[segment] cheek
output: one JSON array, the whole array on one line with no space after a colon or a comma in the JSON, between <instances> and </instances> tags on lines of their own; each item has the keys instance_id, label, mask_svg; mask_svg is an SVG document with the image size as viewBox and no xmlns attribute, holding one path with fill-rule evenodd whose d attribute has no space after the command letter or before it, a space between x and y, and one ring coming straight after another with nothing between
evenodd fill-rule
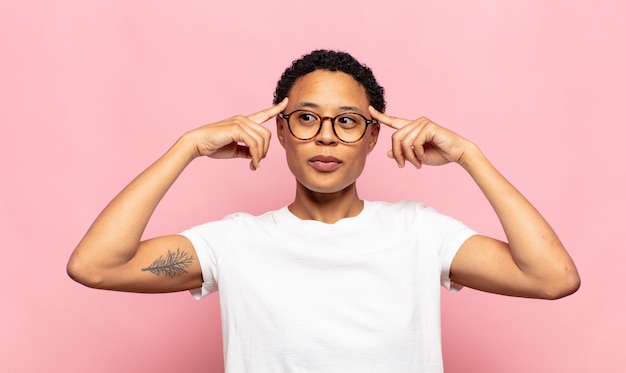
<instances>
[{"instance_id":1,"label":"cheek","mask_svg":"<svg viewBox=\"0 0 626 373\"><path fill-rule=\"evenodd\" d=\"M354 158L351 166L352 170L351 171L355 173L358 177L361 174L365 166L368 153L369 153L367 148L362 148Z\"/></svg>"},{"instance_id":2,"label":"cheek","mask_svg":"<svg viewBox=\"0 0 626 373\"><path fill-rule=\"evenodd\" d=\"M288 166L292 173L297 173L297 170L302 167L300 164L301 157L298 151L298 147L296 146L288 140L283 142L283 146Z\"/></svg>"}]
</instances>

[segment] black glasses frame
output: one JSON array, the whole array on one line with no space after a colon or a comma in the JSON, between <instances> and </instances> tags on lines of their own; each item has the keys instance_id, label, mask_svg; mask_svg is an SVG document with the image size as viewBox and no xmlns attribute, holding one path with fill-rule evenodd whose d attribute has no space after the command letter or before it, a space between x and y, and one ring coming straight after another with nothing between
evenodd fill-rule
<instances>
[{"instance_id":1,"label":"black glasses frame","mask_svg":"<svg viewBox=\"0 0 626 373\"><path fill-rule=\"evenodd\" d=\"M323 117L318 114L313 112L309 110L296 110L288 114L282 113L278 114L279 117L286 120L288 125L289 130L292 136L299 140L303 141L307 141L312 139L317 136L320 132L322 127L325 120L330 120L332 128L334 134L341 142L346 143L354 143L360 141L363 137L369 125L377 123L379 122L375 119L369 119L363 115L359 113L353 112L347 112L339 114L334 117L326 116ZM342 139L337 133L335 126L335 122L336 118L340 117L349 114L355 114L361 117L365 120L365 124L364 131L358 139L351 141L347 141ZM289 119L293 114L299 112L306 112L314 115L318 117L320 121L318 129L315 134L310 137L306 138L302 138L295 135L291 127Z\"/></svg>"}]
</instances>

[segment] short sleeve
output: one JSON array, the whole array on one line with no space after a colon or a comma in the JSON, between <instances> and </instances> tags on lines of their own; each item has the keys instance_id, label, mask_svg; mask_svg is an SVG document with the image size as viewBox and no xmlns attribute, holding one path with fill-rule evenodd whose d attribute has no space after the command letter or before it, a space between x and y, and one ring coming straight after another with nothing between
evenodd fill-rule
<instances>
[{"instance_id":1,"label":"short sleeve","mask_svg":"<svg viewBox=\"0 0 626 373\"><path fill-rule=\"evenodd\" d=\"M463 286L452 282L450 278L450 270L452 262L458 251L466 240L470 237L478 233L460 221L441 213L430 207L425 207L425 224L429 225L429 230L433 235L432 239L439 248L440 262L440 281L441 285L452 292L458 292Z\"/></svg>"},{"instance_id":2,"label":"short sleeve","mask_svg":"<svg viewBox=\"0 0 626 373\"><path fill-rule=\"evenodd\" d=\"M462 285L452 282L450 278L450 270L451 264L458 251L464 242L470 237L476 234L473 230L468 230L459 235L454 237L449 249L444 252L442 257L441 278L441 285L447 289L454 293L460 291L463 287Z\"/></svg>"},{"instance_id":3,"label":"short sleeve","mask_svg":"<svg viewBox=\"0 0 626 373\"><path fill-rule=\"evenodd\" d=\"M223 220L206 223L181 232L180 234L190 240L193 246L200 264L203 278L203 282L200 288L190 290L191 295L196 299L201 299L218 290L218 265L220 254L228 244L232 236L232 232L236 231L234 216L228 216Z\"/></svg>"},{"instance_id":4,"label":"short sleeve","mask_svg":"<svg viewBox=\"0 0 626 373\"><path fill-rule=\"evenodd\" d=\"M198 300L203 298L213 292L217 291L216 270L216 261L214 256L208 248L200 231L198 228L194 228L181 232L180 234L190 240L193 246L200 264L203 278L202 286L199 288L190 290L191 295Z\"/></svg>"}]
</instances>

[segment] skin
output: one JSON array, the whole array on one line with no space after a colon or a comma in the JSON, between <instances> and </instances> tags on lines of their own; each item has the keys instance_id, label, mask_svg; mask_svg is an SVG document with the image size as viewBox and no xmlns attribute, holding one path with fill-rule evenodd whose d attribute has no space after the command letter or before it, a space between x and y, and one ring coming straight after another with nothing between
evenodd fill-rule
<instances>
[{"instance_id":1,"label":"skin","mask_svg":"<svg viewBox=\"0 0 626 373\"><path fill-rule=\"evenodd\" d=\"M556 299L574 293L580 286L580 278L573 262L554 231L536 209L494 167L475 144L453 132L423 117L416 120L410 120L383 115L370 106L370 112L374 118L396 130L392 137L392 148L387 155L394 159L401 168L409 163L419 169L424 165L438 166L453 162L463 167L476 183L490 203L498 217L506 235L508 243L480 235L469 238L461 247L451 264L450 279L456 283L484 291L513 296L550 299Z\"/></svg>"},{"instance_id":2,"label":"skin","mask_svg":"<svg viewBox=\"0 0 626 373\"><path fill-rule=\"evenodd\" d=\"M277 119L277 136L286 153L288 165L296 180L296 198L289 208L292 213L302 219L312 219L332 224L343 218L356 216L363 209L363 201L357 196L356 182L364 168L367 156L375 146L380 128L379 125L368 126L364 137L356 143L342 143L334 134L330 120L324 121L320 132L314 139L307 141L298 140L290 134L286 120ZM341 113L352 111L371 117L368 111L369 103L364 88L350 76L344 73L324 71L316 71L300 78L290 91L286 113L301 109L311 110L322 116L333 117ZM320 171L311 160L318 156L331 157L338 161L332 171Z\"/></svg>"},{"instance_id":3,"label":"skin","mask_svg":"<svg viewBox=\"0 0 626 373\"><path fill-rule=\"evenodd\" d=\"M71 255L67 268L69 276L78 282L94 288L123 291L155 293L181 291L200 287L202 283L201 269L192 246L188 239L179 235L164 236L142 241L141 237L150 218L161 199L188 165L197 157L208 157L217 159L234 158L250 158L250 169L256 170L267 153L270 142L270 131L261 124L285 110L287 99L282 103L248 116L235 116L185 133L167 152L123 189L101 212ZM185 266L179 262L172 264L177 267L185 271L173 277L158 275L149 270L159 259L180 251L189 258Z\"/></svg>"},{"instance_id":4,"label":"skin","mask_svg":"<svg viewBox=\"0 0 626 373\"><path fill-rule=\"evenodd\" d=\"M324 116L333 116L346 111L355 111L374 118L394 131L388 156L400 166L413 165L416 173L423 165L436 166L454 162L462 167L480 188L496 213L506 234L508 243L480 235L473 236L463 244L452 263L450 276L454 282L483 291L515 296L554 299L573 293L579 288L580 280L574 264L555 233L539 213L491 164L474 143L424 117L414 120L393 117L378 112L370 106L363 87L346 73L317 70L298 79L289 93L289 98L277 105L248 116L237 116L187 132L158 160L128 185L99 215L73 253L68 264L68 274L77 281L91 287L136 292L164 292L185 290L200 287L202 280L201 270L190 242L185 237L174 235L141 241L141 236L156 206L187 165L197 157L226 158L249 158L252 171L258 169L269 148L270 132L262 124L280 113L305 108ZM311 140L301 141L290 135L285 119L276 118L278 140L285 150L289 167L296 180L296 194L289 210L300 219L314 219L331 224L343 218L356 216L363 208L363 202L358 196L356 182L362 171L367 157L378 140L380 125L369 126L362 140L350 144L342 143L334 134L329 120L325 120L319 134Z\"/></svg>"}]
</instances>

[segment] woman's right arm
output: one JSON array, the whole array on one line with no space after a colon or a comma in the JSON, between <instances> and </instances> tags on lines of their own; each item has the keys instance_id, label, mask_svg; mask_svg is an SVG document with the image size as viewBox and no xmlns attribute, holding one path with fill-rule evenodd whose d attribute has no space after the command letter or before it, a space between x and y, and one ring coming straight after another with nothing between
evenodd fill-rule
<instances>
[{"instance_id":1,"label":"woman's right arm","mask_svg":"<svg viewBox=\"0 0 626 373\"><path fill-rule=\"evenodd\" d=\"M250 168L255 170L266 154L270 143L270 131L261 125L285 109L286 101L250 116L238 116L198 128L185 134L160 158L136 178L111 201L95 220L72 254L66 268L71 278L86 286L103 289L138 292L171 292L201 287L202 277L200 266L191 243L185 237L178 235L166 236L143 241L141 239L149 220L160 201L189 163L197 157L204 156L215 158L250 158Z\"/></svg>"}]
</instances>

